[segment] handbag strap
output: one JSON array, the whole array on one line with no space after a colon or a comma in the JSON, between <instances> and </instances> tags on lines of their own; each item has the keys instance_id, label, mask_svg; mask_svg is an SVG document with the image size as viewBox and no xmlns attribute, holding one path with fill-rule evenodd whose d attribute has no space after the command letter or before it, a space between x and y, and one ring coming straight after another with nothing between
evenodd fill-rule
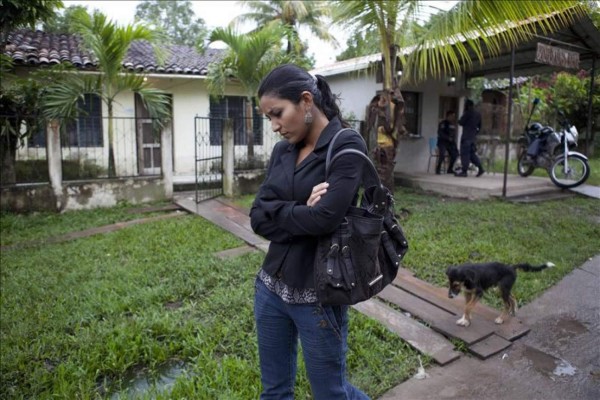
<instances>
[{"instance_id":1,"label":"handbag strap","mask_svg":"<svg viewBox=\"0 0 600 400\"><path fill-rule=\"evenodd\" d=\"M329 177L329 173L332 165L342 156L352 154L361 157L366 164L369 171L369 175L373 178L375 183L379 186L381 185L381 182L375 167L373 163L369 157L361 151L354 149L345 149L335 154L328 164L326 162L326 178Z\"/></svg>"},{"instance_id":2,"label":"handbag strap","mask_svg":"<svg viewBox=\"0 0 600 400\"><path fill-rule=\"evenodd\" d=\"M368 170L362 174L361 186L366 189L369 187L373 187L372 198L372 207L368 207L370 211L381 215L384 215L389 205L388 191L381 182L380 178L372 161L367 155L360 151L355 149L345 149L338 152L330 159L332 150L332 145L337 136L344 130L340 130L332 140L329 147L326 162L326 180L329 176L330 170L335 161L341 157L347 155L354 155L360 157L364 162ZM373 183L371 186L366 186L371 183ZM364 178L369 178L368 180Z\"/></svg>"},{"instance_id":3,"label":"handbag strap","mask_svg":"<svg viewBox=\"0 0 600 400\"><path fill-rule=\"evenodd\" d=\"M330 177L329 176L330 168L334 161L339 158L339 156L346 154L352 154L360 156L366 162L369 169L370 175L378 187L381 186L381 182L379 176L373 163L371 159L367 155L360 151L355 149L346 149L339 152L332 158L333 151L335 142L342 133L346 131L350 131L359 137L367 147L363 137L355 130L351 128L343 128L338 131L330 141L326 157L326 178Z\"/></svg>"},{"instance_id":4,"label":"handbag strap","mask_svg":"<svg viewBox=\"0 0 600 400\"><path fill-rule=\"evenodd\" d=\"M365 144L365 148L367 147L366 142L365 142L363 137L355 130L351 128L343 128L338 131L330 141L326 157L326 170L328 170L328 167L327 167L330 163L331 158L333 153L334 144L338 138L343 132L348 131L352 132L362 139L363 143ZM328 176L328 174L325 175Z\"/></svg>"},{"instance_id":5,"label":"handbag strap","mask_svg":"<svg viewBox=\"0 0 600 400\"><path fill-rule=\"evenodd\" d=\"M334 143L340 134L348 130L359 136L364 142L364 140L360 134L354 130L349 128L339 130L329 144L326 160L326 170L325 177L328 179L331 167L341 156L348 155L354 155L359 157L365 162L367 169L367 173L363 172L362 177L361 184L366 190L368 182L374 184L368 187L374 187L372 195L372 211L382 215L384 214L388 205L387 196L387 190L383 185L372 161L365 153L355 149L345 149L338 152L332 157ZM370 180L366 181L366 177L370 178Z\"/></svg>"}]
</instances>

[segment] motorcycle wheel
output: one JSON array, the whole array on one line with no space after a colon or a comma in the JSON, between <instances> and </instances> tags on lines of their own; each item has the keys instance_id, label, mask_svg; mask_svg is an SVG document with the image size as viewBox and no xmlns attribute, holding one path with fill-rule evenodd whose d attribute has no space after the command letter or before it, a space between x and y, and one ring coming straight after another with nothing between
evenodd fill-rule
<instances>
[{"instance_id":1,"label":"motorcycle wheel","mask_svg":"<svg viewBox=\"0 0 600 400\"><path fill-rule=\"evenodd\" d=\"M535 168L531 161L526 160L527 153L525 148L523 148L520 153L519 160L518 158L517 170L518 174L523 177L526 177L532 174Z\"/></svg>"},{"instance_id":2,"label":"motorcycle wheel","mask_svg":"<svg viewBox=\"0 0 600 400\"><path fill-rule=\"evenodd\" d=\"M572 188L582 184L586 181L590 174L590 168L587 160L579 155L567 155L567 162L568 168L565 170L565 158L562 157L554 161L549 171L550 178L555 185L561 188Z\"/></svg>"}]
</instances>

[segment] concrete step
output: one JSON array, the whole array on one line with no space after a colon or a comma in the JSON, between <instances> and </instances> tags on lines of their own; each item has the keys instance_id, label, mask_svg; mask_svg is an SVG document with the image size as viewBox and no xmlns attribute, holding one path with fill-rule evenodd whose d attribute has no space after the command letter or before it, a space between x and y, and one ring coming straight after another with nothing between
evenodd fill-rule
<instances>
[{"instance_id":1,"label":"concrete step","mask_svg":"<svg viewBox=\"0 0 600 400\"><path fill-rule=\"evenodd\" d=\"M573 197L577 196L574 193L566 191L553 191L555 192L550 192L536 193L525 195L511 197L507 197L507 200L512 202L519 203L531 203L544 201L564 199Z\"/></svg>"},{"instance_id":2,"label":"concrete step","mask_svg":"<svg viewBox=\"0 0 600 400\"><path fill-rule=\"evenodd\" d=\"M548 194L568 192L553 185L532 185L532 186L512 188L507 188L506 198L511 198L536 195L544 194ZM501 197L503 192L495 190L491 194L491 196L496 197Z\"/></svg>"}]
</instances>

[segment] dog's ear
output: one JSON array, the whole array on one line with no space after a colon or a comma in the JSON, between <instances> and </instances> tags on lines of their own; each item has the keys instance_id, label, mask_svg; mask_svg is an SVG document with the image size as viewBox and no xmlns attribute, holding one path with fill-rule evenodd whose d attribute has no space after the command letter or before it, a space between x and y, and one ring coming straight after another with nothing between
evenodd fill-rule
<instances>
[{"instance_id":1,"label":"dog's ear","mask_svg":"<svg viewBox=\"0 0 600 400\"><path fill-rule=\"evenodd\" d=\"M453 275L455 275L456 267L454 266L448 266L447 270L446 271L446 275L449 277Z\"/></svg>"}]
</instances>

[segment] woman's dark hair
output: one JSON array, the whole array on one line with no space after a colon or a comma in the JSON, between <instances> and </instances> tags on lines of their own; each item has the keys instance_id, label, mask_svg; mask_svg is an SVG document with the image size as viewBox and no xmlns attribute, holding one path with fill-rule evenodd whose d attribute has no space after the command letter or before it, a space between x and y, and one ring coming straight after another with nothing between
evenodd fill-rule
<instances>
[{"instance_id":1,"label":"woman's dark hair","mask_svg":"<svg viewBox=\"0 0 600 400\"><path fill-rule=\"evenodd\" d=\"M307 91L311 93L315 104L325 115L330 120L335 117L339 118L344 127L349 127L349 124L343 120L340 110L337 104L338 97L332 93L330 87L322 75L316 75L315 77L299 66L291 64L284 64L275 68L264 77L258 89L258 98L266 95L288 100L295 104L299 104L302 92Z\"/></svg>"}]
</instances>

